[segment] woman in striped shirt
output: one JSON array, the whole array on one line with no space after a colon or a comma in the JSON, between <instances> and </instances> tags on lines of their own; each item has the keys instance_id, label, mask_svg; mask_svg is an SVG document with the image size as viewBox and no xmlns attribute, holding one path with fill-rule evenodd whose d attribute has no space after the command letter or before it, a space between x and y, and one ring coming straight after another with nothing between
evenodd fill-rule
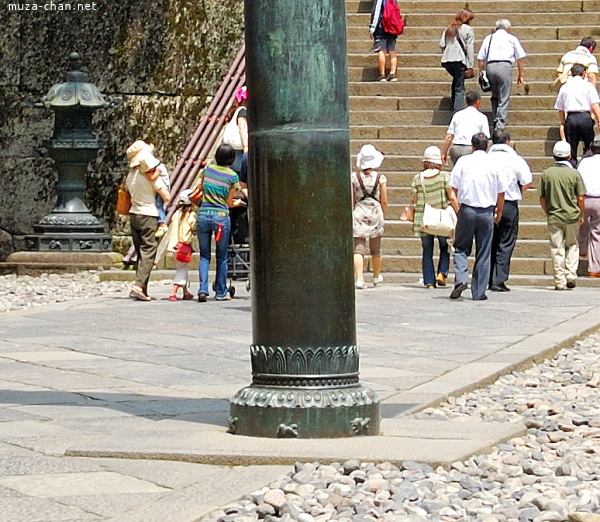
<instances>
[{"instance_id":1,"label":"woman in striped shirt","mask_svg":"<svg viewBox=\"0 0 600 522\"><path fill-rule=\"evenodd\" d=\"M216 300L220 301L232 299L227 290L227 249L229 241L230 229L229 207L239 206L241 199L234 199L240 187L238 175L230 167L235 159L235 151L230 145L224 144L217 149L215 156L216 164L211 164L204 168L201 177L201 185L196 189L195 194L201 193L196 229L199 242L200 254L199 274L200 282L198 297L198 302L206 302L209 293L208 288L208 275L211 258L211 242L213 233L215 234L216 252L216 278L215 282Z\"/></svg>"},{"instance_id":2,"label":"woman in striped shirt","mask_svg":"<svg viewBox=\"0 0 600 522\"><path fill-rule=\"evenodd\" d=\"M441 172L442 163L441 152L438 147L432 146L425 150L423 159L424 171L414 176L411 186L412 192L412 204L415 208L415 214L413 224L413 236L421 238L422 248L422 260L423 282L427 289L433 289L437 286L446 286L446 281L448 274L450 261L447 238L442 236L434 236L421 231L425 203L437 208L445 208L451 205L458 213L458 203L455 195L449 183L449 176L447 172ZM437 276L434 269L433 254L435 237L437 237L440 251L437 272Z\"/></svg>"}]
</instances>

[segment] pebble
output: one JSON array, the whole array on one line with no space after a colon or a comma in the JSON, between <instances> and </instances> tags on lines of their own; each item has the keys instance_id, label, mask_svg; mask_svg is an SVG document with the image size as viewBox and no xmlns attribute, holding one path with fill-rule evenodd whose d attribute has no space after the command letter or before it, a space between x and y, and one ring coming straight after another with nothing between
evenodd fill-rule
<instances>
[{"instance_id":1,"label":"pebble","mask_svg":"<svg viewBox=\"0 0 600 522\"><path fill-rule=\"evenodd\" d=\"M295 469L280 483L271 485L270 491L278 491L279 507L267 517L263 506L243 515L273 522L291 520L325 522L332 520L347 522L408 522L424 520L451 522L552 522L557 521L600 522L600 452L598 444L600 437L600 395L597 391L600 373L600 333L595 333L558 353L554 358L524 371L515 371L499 378L493 384L458 397L450 397L445 404L414 414L414 418L452 422L467 418L525 424L528 430L527 434L499 444L485 454L476 455L465 461L453 463L448 469L411 461L400 464L362 462L356 459L325 465L318 463L296 463ZM261 490L246 497L253 499L267 498L268 492ZM291 505L299 510L282 509Z\"/></svg>"},{"instance_id":2,"label":"pebble","mask_svg":"<svg viewBox=\"0 0 600 522\"><path fill-rule=\"evenodd\" d=\"M17 311L46 305L52 303L66 302L75 299L98 297L113 294L128 294L131 282L113 281L100 282L99 277L100 270L96 271L86 271L73 274L43 274L39 277L27 276L17 276L13 274L0 276L0 312ZM152 281L152 286L171 285L171 281Z\"/></svg>"}]
</instances>

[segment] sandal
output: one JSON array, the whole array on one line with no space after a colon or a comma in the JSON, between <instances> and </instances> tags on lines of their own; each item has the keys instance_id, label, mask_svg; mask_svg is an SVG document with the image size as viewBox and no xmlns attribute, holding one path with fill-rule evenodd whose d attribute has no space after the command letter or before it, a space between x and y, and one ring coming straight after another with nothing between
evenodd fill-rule
<instances>
[{"instance_id":1,"label":"sandal","mask_svg":"<svg viewBox=\"0 0 600 522\"><path fill-rule=\"evenodd\" d=\"M151 301L151 297L148 296L141 287L134 285L130 288L130 297L134 298L141 301Z\"/></svg>"},{"instance_id":2,"label":"sandal","mask_svg":"<svg viewBox=\"0 0 600 522\"><path fill-rule=\"evenodd\" d=\"M183 298L185 300L193 300L194 298L194 294L190 293L186 294L185 294Z\"/></svg>"},{"instance_id":3,"label":"sandal","mask_svg":"<svg viewBox=\"0 0 600 522\"><path fill-rule=\"evenodd\" d=\"M178 301L178 299L176 295L170 295L168 299L170 301Z\"/></svg>"}]
</instances>

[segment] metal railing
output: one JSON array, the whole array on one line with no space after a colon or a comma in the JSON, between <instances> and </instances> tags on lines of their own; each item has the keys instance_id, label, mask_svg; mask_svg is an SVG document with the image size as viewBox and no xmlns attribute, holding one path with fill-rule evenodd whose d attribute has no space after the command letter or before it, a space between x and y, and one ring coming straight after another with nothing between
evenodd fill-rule
<instances>
[{"instance_id":1,"label":"metal railing","mask_svg":"<svg viewBox=\"0 0 600 522\"><path fill-rule=\"evenodd\" d=\"M224 126L227 122L228 113L235 98L236 91L245 84L245 45L242 45L204 115L202 117L197 128L177 163L171 175L171 194L173 198L181 191L191 187L200 169L206 166L208 157L220 136ZM170 222L172 216L176 209L176 205L170 205L167 213L166 224Z\"/></svg>"}]
</instances>

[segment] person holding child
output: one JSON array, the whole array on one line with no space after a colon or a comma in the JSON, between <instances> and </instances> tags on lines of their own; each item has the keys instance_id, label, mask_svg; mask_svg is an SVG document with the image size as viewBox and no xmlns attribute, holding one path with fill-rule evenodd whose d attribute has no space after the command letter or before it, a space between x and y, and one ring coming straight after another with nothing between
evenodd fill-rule
<instances>
[{"instance_id":1,"label":"person holding child","mask_svg":"<svg viewBox=\"0 0 600 522\"><path fill-rule=\"evenodd\" d=\"M172 215L171 224L172 232L169 238L168 250L175 252L175 264L176 272L174 276L171 294L169 297L169 301L177 301L177 290L182 287L184 300L191 300L195 296L188 290L189 280L189 264L192 258L192 249L191 242L196 229L197 212L191 200L192 190L187 188L181 192L178 199L178 206L176 212Z\"/></svg>"},{"instance_id":2,"label":"person holding child","mask_svg":"<svg viewBox=\"0 0 600 522\"><path fill-rule=\"evenodd\" d=\"M125 181L125 187L131 196L130 224L132 238L138 261L135 283L130 287L130 297L143 301L151 301L147 291L148 283L156 255L158 244L155 234L158 228L158 218L159 214L156 202L157 193L165 203L170 200L169 190L161 177L157 176L154 180L150 179L152 171L161 163L152 153L154 147L141 140L137 140L127 150L127 154L130 159L129 165L130 169Z\"/></svg>"}]
</instances>

